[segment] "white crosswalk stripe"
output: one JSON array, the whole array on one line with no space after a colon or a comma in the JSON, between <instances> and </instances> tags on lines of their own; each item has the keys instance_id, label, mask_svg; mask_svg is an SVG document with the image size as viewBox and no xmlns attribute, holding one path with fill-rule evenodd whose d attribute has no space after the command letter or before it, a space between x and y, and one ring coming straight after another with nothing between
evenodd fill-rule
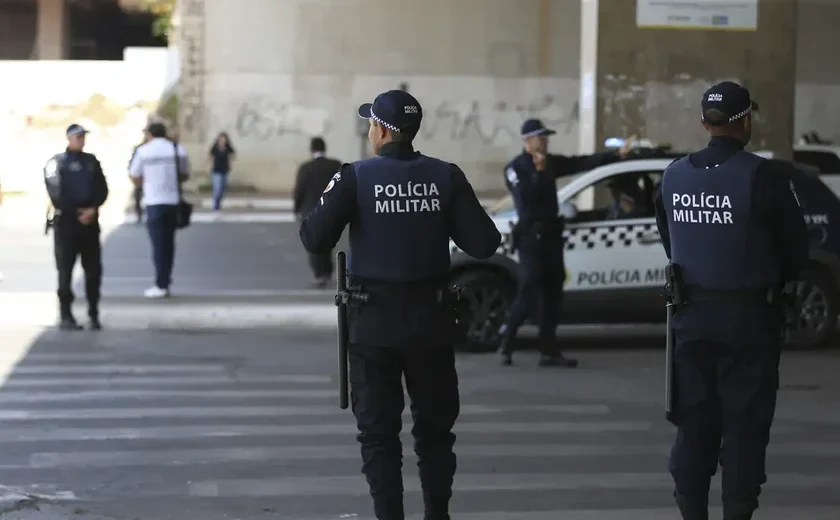
<instances>
[{"instance_id":1,"label":"white crosswalk stripe","mask_svg":"<svg viewBox=\"0 0 840 520\"><path fill-rule=\"evenodd\" d=\"M168 359L100 351L33 352L12 369L0 393L0 505L34 495L55 502L81 503L93 511L97 504L127 498L176 503L239 499L303 520L339 519L372 520L352 417L336 407L334 378L329 374L232 372L223 362ZM477 393L464 395L456 448L459 464L453 508L460 520L662 520L675 518L666 463L673 431L650 411L588 403L498 403ZM775 427L770 460L771 476L760 518L770 520L795 518L836 519L839 503L792 507L791 503L805 503L812 490L840 487L840 448L835 430L815 440L804 426L783 422ZM420 496L413 452L406 448L405 475L407 509L419 520ZM822 459L819 471L798 472L796 462L806 457ZM112 484L123 477L129 480L124 486ZM404 433L404 446L410 447L410 435ZM719 478L712 489L719 491Z\"/></svg>"}]
</instances>

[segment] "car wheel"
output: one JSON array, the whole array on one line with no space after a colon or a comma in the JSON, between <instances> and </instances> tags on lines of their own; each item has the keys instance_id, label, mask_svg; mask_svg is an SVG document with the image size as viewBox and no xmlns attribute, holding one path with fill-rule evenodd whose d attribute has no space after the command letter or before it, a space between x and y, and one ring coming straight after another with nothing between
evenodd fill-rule
<instances>
[{"instance_id":1,"label":"car wheel","mask_svg":"<svg viewBox=\"0 0 840 520\"><path fill-rule=\"evenodd\" d=\"M805 271L797 282L793 283L795 290L795 304L799 312L793 328L790 332L787 347L795 349L810 349L827 347L837 328L838 310L838 292L831 276L824 270L817 268L813 268Z\"/></svg>"},{"instance_id":2,"label":"car wheel","mask_svg":"<svg viewBox=\"0 0 840 520\"><path fill-rule=\"evenodd\" d=\"M467 339L466 343L455 346L458 350L466 352L492 352L499 348L501 340L499 329L503 323L513 299L514 292L512 283L503 275L487 270L476 270L462 273L456 276L452 283L466 288L464 294L468 302L464 309L464 318L468 326Z\"/></svg>"}]
</instances>

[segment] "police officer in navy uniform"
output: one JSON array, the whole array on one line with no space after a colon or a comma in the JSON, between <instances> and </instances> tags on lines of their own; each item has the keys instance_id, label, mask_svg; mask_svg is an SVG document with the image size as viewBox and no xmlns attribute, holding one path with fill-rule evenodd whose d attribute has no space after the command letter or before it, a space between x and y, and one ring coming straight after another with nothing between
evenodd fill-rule
<instances>
[{"instance_id":1,"label":"police officer in navy uniform","mask_svg":"<svg viewBox=\"0 0 840 520\"><path fill-rule=\"evenodd\" d=\"M44 170L46 188L53 210L54 253L58 272L58 295L60 311L60 328L67 330L78 330L82 328L73 316L71 309L74 298L71 276L78 256L85 274L85 288L91 329L96 330L101 328L99 317L99 304L102 273L100 231L98 216L99 207L106 201L109 191L100 163L94 155L83 152L87 130L77 124L72 124L66 131L68 142L65 152L53 156L47 163Z\"/></svg>"},{"instance_id":2,"label":"police officer in navy uniform","mask_svg":"<svg viewBox=\"0 0 840 520\"><path fill-rule=\"evenodd\" d=\"M710 481L721 462L724 520L749 520L757 507L761 486L766 481L765 454L775 409L784 312L778 294L785 283L794 280L808 262L809 238L791 178L792 165L778 161L768 161L744 150L751 137L752 112L759 108L746 89L730 81L712 86L702 98L702 123L711 136L708 147L675 161L666 169L656 203L657 222L667 256L681 270L687 304L677 307L672 324L675 336L674 370L677 389L670 420L679 428L670 461L678 506L685 520L706 520Z\"/></svg>"},{"instance_id":3,"label":"police officer in navy uniform","mask_svg":"<svg viewBox=\"0 0 840 520\"><path fill-rule=\"evenodd\" d=\"M500 233L479 202L464 173L454 164L420 154L411 143L419 130L423 112L418 101L405 91L389 91L359 108L359 115L370 120L368 136L377 156L342 166L327 186L318 205L301 224L300 237L308 253L323 254L334 248L348 223L350 248L348 266L350 284L369 294L369 302L348 309L350 383L352 408L357 421L364 473L370 488L376 519L403 520L402 449L399 436L402 427L401 416L405 406L401 378L405 378L414 425L412 429L424 499L426 520L449 520L448 510L456 464L452 429L460 410L453 345L453 313L444 306L450 267L449 239L474 258L490 258L501 243Z\"/></svg>"},{"instance_id":4,"label":"police officer in navy uniform","mask_svg":"<svg viewBox=\"0 0 840 520\"><path fill-rule=\"evenodd\" d=\"M564 357L557 347L556 332L562 299L563 284L565 280L564 253L564 219L559 213L555 182L557 178L578 173L620 160L629 151L630 141L618 152L607 152L584 156L563 156L548 153L548 137L557 132L547 129L539 119L529 119L521 126L521 136L524 142L524 150L505 167L505 183L512 196L518 217L514 232L519 256L520 276L517 296L500 331L502 338L499 354L501 365L512 365L512 355L517 332L529 316L533 316L536 304L541 303L539 323L540 366L577 367L577 360Z\"/></svg>"}]
</instances>

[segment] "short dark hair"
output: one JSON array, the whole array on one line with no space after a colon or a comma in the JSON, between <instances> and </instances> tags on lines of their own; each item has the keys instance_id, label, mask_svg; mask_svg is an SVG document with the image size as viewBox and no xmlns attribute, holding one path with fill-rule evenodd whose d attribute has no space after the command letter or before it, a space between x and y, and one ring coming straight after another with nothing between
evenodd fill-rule
<instances>
[{"instance_id":1,"label":"short dark hair","mask_svg":"<svg viewBox=\"0 0 840 520\"><path fill-rule=\"evenodd\" d=\"M399 132L391 132L392 140L394 142L412 142L416 136L419 129L415 128L407 128Z\"/></svg>"},{"instance_id":2,"label":"short dark hair","mask_svg":"<svg viewBox=\"0 0 840 520\"><path fill-rule=\"evenodd\" d=\"M147 130L150 135L155 138L165 138L167 135L167 131L166 127L163 123L155 122L157 123L152 123L148 126Z\"/></svg>"},{"instance_id":3,"label":"short dark hair","mask_svg":"<svg viewBox=\"0 0 840 520\"><path fill-rule=\"evenodd\" d=\"M320 137L313 137L310 142L310 151L313 153L321 153L326 152L326 145L324 139Z\"/></svg>"}]
</instances>

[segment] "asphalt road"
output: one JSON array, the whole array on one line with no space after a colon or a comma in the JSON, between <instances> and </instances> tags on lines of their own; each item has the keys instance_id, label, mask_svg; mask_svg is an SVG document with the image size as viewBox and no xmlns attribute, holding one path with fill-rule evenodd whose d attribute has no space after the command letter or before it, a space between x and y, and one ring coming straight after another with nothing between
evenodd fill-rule
<instances>
[{"instance_id":1,"label":"asphalt road","mask_svg":"<svg viewBox=\"0 0 840 520\"><path fill-rule=\"evenodd\" d=\"M293 519L297 520L372 519L351 415L336 407L333 335L328 331L131 332L109 331L68 335L49 330L32 341L31 332L4 332L3 359L7 374L0 393L0 509L0 518L22 520ZM662 520L675 518L666 458L674 431L663 419L660 398L660 355L649 351L599 351L580 354L582 366L576 371L538 369L534 353L521 354L516 367L501 369L487 355L459 357L462 414L457 426L459 465L453 509L458 519L481 520ZM840 409L836 406L838 355L792 353L785 358L785 382L770 450L769 477L758 518L769 520L797 518L835 520L840 506ZM417 520L421 505L410 438L404 439L408 513Z\"/></svg>"},{"instance_id":2,"label":"asphalt road","mask_svg":"<svg viewBox=\"0 0 840 520\"><path fill-rule=\"evenodd\" d=\"M243 297L269 295L281 297L310 289L312 280L306 256L297 234L298 224L282 222L256 223L206 222L194 224L176 236L176 257L172 290L178 296L220 296ZM140 297L145 289L155 282L148 235L144 225L124 224L104 231L103 250L104 277L102 291L105 297L127 298ZM43 230L12 228L0 225L0 269L5 277L0 288L5 292L27 293L38 292L55 292L54 260L52 254L52 235L44 237ZM76 283L77 293L84 295L82 284Z\"/></svg>"},{"instance_id":3,"label":"asphalt road","mask_svg":"<svg viewBox=\"0 0 840 520\"><path fill-rule=\"evenodd\" d=\"M105 241L104 331L66 334L43 326L54 320L54 280L50 244L35 229L0 225L0 338L0 520L284 519L288 520L371 519L352 417L337 408L334 360L334 315L330 290L309 290L309 272L296 235L296 226L278 219L267 223L198 222L179 236L174 298L148 302L138 296L152 279L144 228L126 224L110 232ZM534 352L519 353L517 367L497 368L491 356L459 356L463 411L457 427L459 466L453 509L461 520L662 520L675 518L666 460L673 432L661 413L661 352L634 348L651 344L643 335L612 350L582 348L590 343L566 334L568 346L581 357L581 369L570 371L537 369ZM770 478L757 519L836 519L840 508L840 411L839 352L786 354L780 404L770 452ZM406 439L407 508L416 519L421 506L410 440Z\"/></svg>"}]
</instances>

